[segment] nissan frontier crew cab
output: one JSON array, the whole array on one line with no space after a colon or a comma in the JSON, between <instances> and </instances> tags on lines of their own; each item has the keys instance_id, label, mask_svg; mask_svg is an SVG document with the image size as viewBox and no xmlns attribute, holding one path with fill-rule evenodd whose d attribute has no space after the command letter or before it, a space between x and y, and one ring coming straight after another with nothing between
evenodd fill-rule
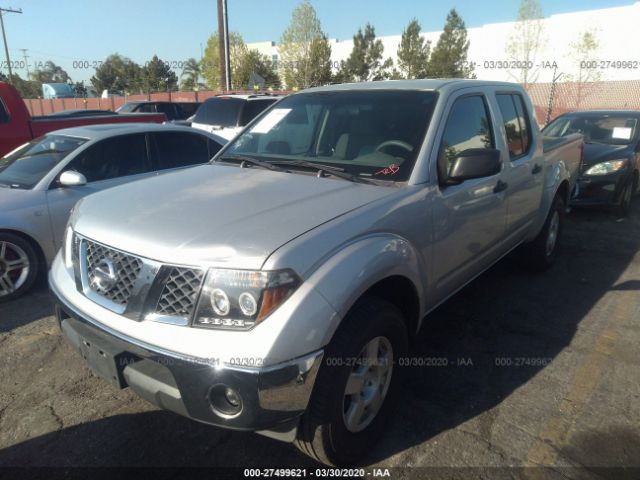
<instances>
[{"instance_id":1,"label":"nissan frontier crew cab","mask_svg":"<svg viewBox=\"0 0 640 480\"><path fill-rule=\"evenodd\" d=\"M525 91L516 84L468 80L415 80L336 85L309 89L283 99L258 117L218 153L211 164L118 187L83 198L72 212L63 246L50 270L50 285L57 299L57 316L63 332L97 374L118 388L129 387L153 404L199 421L225 428L254 431L296 443L302 451L323 462L336 465L350 464L366 454L381 434L391 411L402 358L419 327L428 328L428 313L512 250L519 249L525 264L538 271L548 268L556 256L565 211L579 167L583 137L576 135L543 141L532 114L533 108Z\"/></svg>"}]
</instances>

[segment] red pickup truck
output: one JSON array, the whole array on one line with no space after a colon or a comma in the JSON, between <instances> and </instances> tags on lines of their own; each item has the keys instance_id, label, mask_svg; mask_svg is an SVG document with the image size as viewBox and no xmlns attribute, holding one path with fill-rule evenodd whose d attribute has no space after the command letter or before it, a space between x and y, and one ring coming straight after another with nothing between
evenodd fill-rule
<instances>
[{"instance_id":1,"label":"red pickup truck","mask_svg":"<svg viewBox=\"0 0 640 480\"><path fill-rule=\"evenodd\" d=\"M72 127L94 124L141 122L161 123L167 120L165 113L146 113L85 116L72 116L61 118L43 116L39 117L32 117L18 91L10 84L0 82L0 156L3 156L17 147L33 139L55 130Z\"/></svg>"}]
</instances>

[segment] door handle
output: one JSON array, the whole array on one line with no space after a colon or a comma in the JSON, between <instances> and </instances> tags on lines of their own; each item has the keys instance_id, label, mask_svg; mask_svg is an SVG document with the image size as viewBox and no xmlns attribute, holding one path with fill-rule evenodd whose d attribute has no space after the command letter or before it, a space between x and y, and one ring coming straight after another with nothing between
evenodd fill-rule
<instances>
[{"instance_id":1,"label":"door handle","mask_svg":"<svg viewBox=\"0 0 640 480\"><path fill-rule=\"evenodd\" d=\"M534 175L540 173L542 170L542 166L539 164L535 164L533 168L531 173Z\"/></svg>"},{"instance_id":2,"label":"door handle","mask_svg":"<svg viewBox=\"0 0 640 480\"><path fill-rule=\"evenodd\" d=\"M493 190L494 193L499 193L506 190L508 186L508 184L507 183L502 181L503 180L498 180L498 181Z\"/></svg>"}]
</instances>

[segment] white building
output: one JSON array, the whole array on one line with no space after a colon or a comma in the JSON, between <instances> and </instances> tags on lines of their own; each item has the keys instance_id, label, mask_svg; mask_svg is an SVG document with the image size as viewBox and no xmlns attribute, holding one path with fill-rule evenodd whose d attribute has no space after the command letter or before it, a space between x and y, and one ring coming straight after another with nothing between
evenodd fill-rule
<instances>
[{"instance_id":1,"label":"white building","mask_svg":"<svg viewBox=\"0 0 640 480\"><path fill-rule=\"evenodd\" d=\"M531 69L532 81L551 82L556 65L558 73L576 75L580 63L572 57L570 44L578 41L584 31L593 31L599 42L599 49L592 54L592 64L600 73L600 80L629 80L640 79L640 58L634 41L636 31L640 26L640 1L631 5L553 15L543 19L543 42ZM479 79L517 81L517 71L510 69L509 59L505 52L505 46L510 36L514 32L515 22L492 23L467 30L470 44L467 60L475 65L475 73ZM334 69L352 53L352 38L345 40L330 39ZM379 37L384 45L384 56L392 58L395 64L401 35ZM249 48L253 48L269 56L275 62L279 61L277 42L268 41L248 44ZM435 46L441 32L425 32L421 35Z\"/></svg>"}]
</instances>

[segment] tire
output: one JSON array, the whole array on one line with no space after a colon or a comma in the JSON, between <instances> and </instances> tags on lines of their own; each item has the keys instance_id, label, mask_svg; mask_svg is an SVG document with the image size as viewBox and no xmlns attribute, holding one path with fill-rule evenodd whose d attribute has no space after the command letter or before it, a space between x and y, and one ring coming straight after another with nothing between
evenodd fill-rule
<instances>
[{"instance_id":1,"label":"tire","mask_svg":"<svg viewBox=\"0 0 640 480\"><path fill-rule=\"evenodd\" d=\"M38 256L34 248L28 241L17 235L9 233L0 233L0 303L14 299L26 293L33 285L37 277L39 268Z\"/></svg>"},{"instance_id":2,"label":"tire","mask_svg":"<svg viewBox=\"0 0 640 480\"><path fill-rule=\"evenodd\" d=\"M363 458L382 435L396 396L400 373L397 360L406 354L408 341L406 327L401 313L394 305L376 298L369 297L360 301L347 316L325 351L322 366L318 374L308 409L301 419L295 444L304 453L324 464L336 466L353 465ZM376 351L376 355L368 357L392 359L387 365L387 375L383 374L385 362L363 361L357 362L366 346L369 352ZM370 375L361 382L354 381L350 382L353 394L347 395L348 379L355 380L363 375ZM376 405L380 405L376 415L367 414L367 409L375 411ZM363 410L359 408L368 401L372 402ZM367 372L367 366L373 367L373 372ZM373 386L365 379L373 379ZM378 373L375 367L381 369Z\"/></svg>"},{"instance_id":3,"label":"tire","mask_svg":"<svg viewBox=\"0 0 640 480\"><path fill-rule=\"evenodd\" d=\"M528 269L535 272L543 272L550 268L553 264L557 255L561 236L564 224L564 220L566 211L564 202L560 195L556 194L542 229L534 240L523 245L520 249L520 255L521 263Z\"/></svg>"},{"instance_id":4,"label":"tire","mask_svg":"<svg viewBox=\"0 0 640 480\"><path fill-rule=\"evenodd\" d=\"M625 184L622 191L620 195L620 199L619 203L617 207L617 212L621 217L625 217L629 214L631 207L631 203L634 192L634 179L630 178Z\"/></svg>"}]
</instances>

